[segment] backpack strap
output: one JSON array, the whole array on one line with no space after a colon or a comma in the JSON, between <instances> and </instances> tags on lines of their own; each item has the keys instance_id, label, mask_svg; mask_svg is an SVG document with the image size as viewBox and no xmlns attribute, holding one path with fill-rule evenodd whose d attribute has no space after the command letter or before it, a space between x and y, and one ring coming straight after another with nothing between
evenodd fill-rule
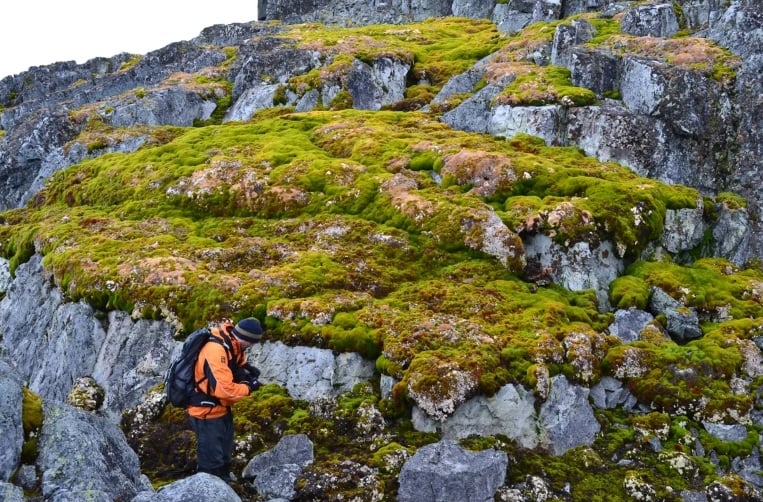
<instances>
[{"instance_id":1,"label":"backpack strap","mask_svg":"<svg viewBox=\"0 0 763 502\"><path fill-rule=\"evenodd\" d=\"M200 380L195 381L194 392L190 398L190 404L194 406L207 406L212 407L220 405L219 399L206 393L201 390L201 385L207 378L205 374ZM211 334L210 334L206 342L213 342L222 345L226 352L228 359L228 364L232 371L236 366L236 362L233 356L231 339L221 330L219 330L220 335L222 336L223 340Z\"/></svg>"}]
</instances>

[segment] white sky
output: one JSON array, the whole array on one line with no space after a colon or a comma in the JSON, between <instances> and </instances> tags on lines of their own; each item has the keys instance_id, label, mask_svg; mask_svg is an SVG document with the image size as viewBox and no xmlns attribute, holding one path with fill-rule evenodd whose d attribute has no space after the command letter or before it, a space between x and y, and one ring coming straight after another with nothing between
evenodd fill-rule
<instances>
[{"instance_id":1,"label":"white sky","mask_svg":"<svg viewBox=\"0 0 763 502\"><path fill-rule=\"evenodd\" d=\"M214 24L257 21L257 0L216 0L200 2L192 0L131 0L127 2L114 2L99 0L4 0L0 8L0 78L25 71L31 66L41 66L56 62L73 60L80 64L94 57L109 57L124 52L142 55L165 46L170 43L194 38L205 28Z\"/></svg>"}]
</instances>

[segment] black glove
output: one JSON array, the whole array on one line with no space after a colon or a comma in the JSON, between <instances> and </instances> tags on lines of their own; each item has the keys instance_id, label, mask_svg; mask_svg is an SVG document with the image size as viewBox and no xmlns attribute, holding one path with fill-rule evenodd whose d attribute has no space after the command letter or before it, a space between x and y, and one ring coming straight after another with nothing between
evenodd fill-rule
<instances>
[{"instance_id":1,"label":"black glove","mask_svg":"<svg viewBox=\"0 0 763 502\"><path fill-rule=\"evenodd\" d=\"M253 379L253 378L244 366L239 368L236 368L233 372L233 378L234 382L239 383L245 383Z\"/></svg>"},{"instance_id":2,"label":"black glove","mask_svg":"<svg viewBox=\"0 0 763 502\"><path fill-rule=\"evenodd\" d=\"M243 367L249 374L251 379L257 379L260 375L260 370L254 366L248 363L245 363Z\"/></svg>"},{"instance_id":3,"label":"black glove","mask_svg":"<svg viewBox=\"0 0 763 502\"><path fill-rule=\"evenodd\" d=\"M248 385L250 390L250 394L252 393L261 387L261 383L256 379L255 379L244 382Z\"/></svg>"}]
</instances>

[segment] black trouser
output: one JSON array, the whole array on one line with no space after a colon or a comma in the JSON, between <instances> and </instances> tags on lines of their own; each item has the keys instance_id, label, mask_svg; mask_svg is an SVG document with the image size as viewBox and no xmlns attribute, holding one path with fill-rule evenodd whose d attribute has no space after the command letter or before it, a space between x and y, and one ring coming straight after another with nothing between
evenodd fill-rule
<instances>
[{"instance_id":1,"label":"black trouser","mask_svg":"<svg viewBox=\"0 0 763 502\"><path fill-rule=\"evenodd\" d=\"M206 472L228 480L232 457L233 443L233 418L230 409L227 414L222 417L210 419L201 419L190 417L191 426L196 435L197 441L197 472Z\"/></svg>"}]
</instances>

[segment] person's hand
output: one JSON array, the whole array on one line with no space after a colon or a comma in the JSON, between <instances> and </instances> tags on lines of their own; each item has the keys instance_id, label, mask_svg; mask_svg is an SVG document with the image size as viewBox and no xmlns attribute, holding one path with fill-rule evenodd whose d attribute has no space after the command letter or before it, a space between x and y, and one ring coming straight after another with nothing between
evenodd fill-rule
<instances>
[{"instance_id":1,"label":"person's hand","mask_svg":"<svg viewBox=\"0 0 763 502\"><path fill-rule=\"evenodd\" d=\"M253 378L248 370L244 367L234 369L233 376L234 382L239 383L246 383Z\"/></svg>"},{"instance_id":2,"label":"person's hand","mask_svg":"<svg viewBox=\"0 0 763 502\"><path fill-rule=\"evenodd\" d=\"M245 383L249 386L250 394L252 393L261 387L261 383L255 378L256 379L246 381Z\"/></svg>"},{"instance_id":3,"label":"person's hand","mask_svg":"<svg viewBox=\"0 0 763 502\"><path fill-rule=\"evenodd\" d=\"M260 375L260 370L254 366L249 363L245 363L243 367L250 375L252 379L257 379Z\"/></svg>"}]
</instances>

